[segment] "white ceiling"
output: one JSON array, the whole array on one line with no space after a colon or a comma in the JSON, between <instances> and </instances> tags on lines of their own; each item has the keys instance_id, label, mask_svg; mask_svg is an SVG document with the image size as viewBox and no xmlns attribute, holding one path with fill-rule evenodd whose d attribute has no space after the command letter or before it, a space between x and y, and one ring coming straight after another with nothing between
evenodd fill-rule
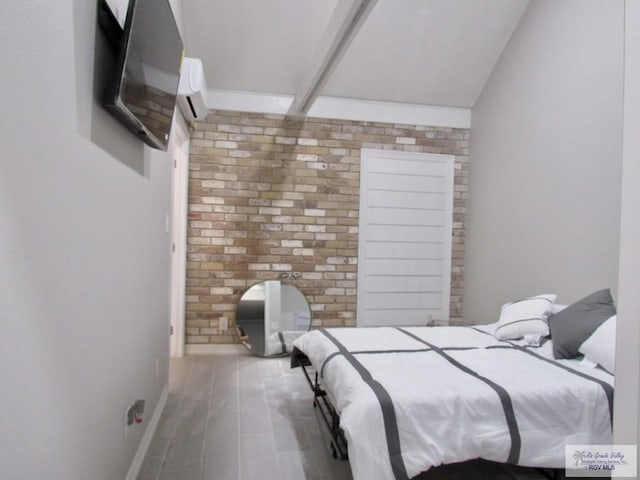
<instances>
[{"instance_id":1,"label":"white ceiling","mask_svg":"<svg viewBox=\"0 0 640 480\"><path fill-rule=\"evenodd\" d=\"M470 108L475 102L498 58L526 8L528 0L375 0L352 40L348 38L336 64L316 93L323 96L428 105ZM307 79L323 66L318 56L337 40L334 32L346 5L359 0L183 0L186 53L203 61L207 86L212 89L296 96Z\"/></svg>"}]
</instances>

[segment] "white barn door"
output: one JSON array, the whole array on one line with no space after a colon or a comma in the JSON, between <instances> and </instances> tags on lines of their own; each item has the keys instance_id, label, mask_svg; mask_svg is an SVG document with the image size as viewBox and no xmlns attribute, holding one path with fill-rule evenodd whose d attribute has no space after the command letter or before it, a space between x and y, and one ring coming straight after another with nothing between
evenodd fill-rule
<instances>
[{"instance_id":1,"label":"white barn door","mask_svg":"<svg viewBox=\"0 0 640 480\"><path fill-rule=\"evenodd\" d=\"M444 155L363 149L361 155L357 314L357 326L407 325L426 325L429 319L448 322L449 314L451 266L451 245L453 206L454 156Z\"/></svg>"}]
</instances>

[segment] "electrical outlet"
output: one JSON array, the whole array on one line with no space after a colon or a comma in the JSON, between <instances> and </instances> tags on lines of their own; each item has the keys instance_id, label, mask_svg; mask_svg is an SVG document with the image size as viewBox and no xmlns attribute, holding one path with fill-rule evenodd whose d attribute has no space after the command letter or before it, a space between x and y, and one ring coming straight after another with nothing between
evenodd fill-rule
<instances>
[{"instance_id":1,"label":"electrical outlet","mask_svg":"<svg viewBox=\"0 0 640 480\"><path fill-rule=\"evenodd\" d=\"M219 330L223 332L228 330L228 317L220 317L219 322Z\"/></svg>"},{"instance_id":2,"label":"electrical outlet","mask_svg":"<svg viewBox=\"0 0 640 480\"><path fill-rule=\"evenodd\" d=\"M129 427L134 425L143 423L144 417L145 400L141 399L136 401L128 407L125 414L125 440L127 439Z\"/></svg>"}]
</instances>

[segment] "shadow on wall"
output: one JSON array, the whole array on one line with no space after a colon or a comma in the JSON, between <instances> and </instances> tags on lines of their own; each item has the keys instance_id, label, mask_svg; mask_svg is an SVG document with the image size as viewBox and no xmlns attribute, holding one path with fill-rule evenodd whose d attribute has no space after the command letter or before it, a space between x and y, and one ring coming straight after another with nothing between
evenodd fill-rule
<instances>
[{"instance_id":1,"label":"shadow on wall","mask_svg":"<svg viewBox=\"0 0 640 480\"><path fill-rule=\"evenodd\" d=\"M139 174L148 177L149 171L148 155L145 155L144 144L113 117L101 106L105 86L110 82L117 62L117 56L111 49L97 21L97 1L73 0L72 10L74 29L74 50L76 78L78 133L85 138Z\"/></svg>"}]
</instances>

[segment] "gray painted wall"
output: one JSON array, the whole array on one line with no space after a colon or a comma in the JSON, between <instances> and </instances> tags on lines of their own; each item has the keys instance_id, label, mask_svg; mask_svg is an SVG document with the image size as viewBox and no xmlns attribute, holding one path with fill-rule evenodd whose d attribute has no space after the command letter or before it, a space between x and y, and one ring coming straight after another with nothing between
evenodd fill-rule
<instances>
[{"instance_id":1,"label":"gray painted wall","mask_svg":"<svg viewBox=\"0 0 640 480\"><path fill-rule=\"evenodd\" d=\"M472 111L472 121L467 253L465 266L464 319L470 323L496 321L503 302L539 293L557 293L559 302L570 303L600 288L611 287L615 291L617 285L620 213L622 117L623 31L624 1L617 0L532 0Z\"/></svg>"},{"instance_id":2,"label":"gray painted wall","mask_svg":"<svg viewBox=\"0 0 640 480\"><path fill-rule=\"evenodd\" d=\"M122 480L126 475L147 424L133 428L125 441L125 409L137 398L146 399L148 421L167 381L168 345L169 234L165 233L165 216L170 210L171 163L168 154L148 149L110 116L95 100L102 86L101 73L110 60L100 32L96 30L96 2L83 0L52 2L46 1L0 2L0 43L2 102L0 117L0 318L0 462L3 478L68 480L105 479ZM155 361L159 358L160 374L156 379Z\"/></svg>"}]
</instances>

